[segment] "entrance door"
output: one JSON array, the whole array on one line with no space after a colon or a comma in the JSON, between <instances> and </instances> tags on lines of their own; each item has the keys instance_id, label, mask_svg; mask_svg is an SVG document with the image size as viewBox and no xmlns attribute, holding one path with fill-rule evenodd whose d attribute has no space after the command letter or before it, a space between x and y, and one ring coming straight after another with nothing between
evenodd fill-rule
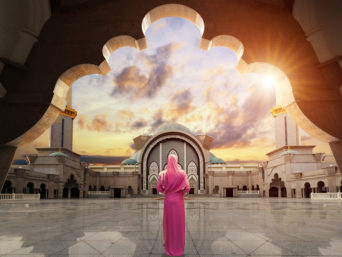
<instances>
[{"instance_id":1,"label":"entrance door","mask_svg":"<svg viewBox=\"0 0 342 257\"><path fill-rule=\"evenodd\" d=\"M269 190L269 197L278 197L278 188L276 187L271 187Z\"/></svg>"},{"instance_id":2,"label":"entrance door","mask_svg":"<svg viewBox=\"0 0 342 257\"><path fill-rule=\"evenodd\" d=\"M233 197L233 188L226 188L226 197Z\"/></svg>"},{"instance_id":3,"label":"entrance door","mask_svg":"<svg viewBox=\"0 0 342 257\"><path fill-rule=\"evenodd\" d=\"M194 188L190 188L189 194L194 194Z\"/></svg>"},{"instance_id":4,"label":"entrance door","mask_svg":"<svg viewBox=\"0 0 342 257\"><path fill-rule=\"evenodd\" d=\"M157 194L157 189L156 188L152 188L152 194Z\"/></svg>"},{"instance_id":5,"label":"entrance door","mask_svg":"<svg viewBox=\"0 0 342 257\"><path fill-rule=\"evenodd\" d=\"M120 198L121 196L121 188L114 188L114 198Z\"/></svg>"}]
</instances>

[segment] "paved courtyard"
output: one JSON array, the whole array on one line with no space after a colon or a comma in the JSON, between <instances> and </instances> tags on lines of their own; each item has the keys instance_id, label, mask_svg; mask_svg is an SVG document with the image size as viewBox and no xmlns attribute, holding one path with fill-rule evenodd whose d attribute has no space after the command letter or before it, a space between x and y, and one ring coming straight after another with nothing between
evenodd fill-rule
<instances>
[{"instance_id":1,"label":"paved courtyard","mask_svg":"<svg viewBox=\"0 0 342 257\"><path fill-rule=\"evenodd\" d=\"M142 256L166 256L163 252L163 233L162 229L163 201L150 198L129 198L131 199L67 200L46 200L26 202L0 202L0 256ZM338 256L342 256L342 202L312 202L306 199L248 199L204 198L185 200L186 208L186 239L185 256Z\"/></svg>"}]
</instances>

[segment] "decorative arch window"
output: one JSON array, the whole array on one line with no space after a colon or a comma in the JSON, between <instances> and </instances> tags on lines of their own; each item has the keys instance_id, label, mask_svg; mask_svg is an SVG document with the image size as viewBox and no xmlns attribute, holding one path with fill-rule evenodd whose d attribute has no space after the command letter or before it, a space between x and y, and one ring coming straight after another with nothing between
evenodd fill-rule
<instances>
[{"instance_id":1,"label":"decorative arch window","mask_svg":"<svg viewBox=\"0 0 342 257\"><path fill-rule=\"evenodd\" d=\"M197 165L192 161L191 161L188 166L187 173L188 171L188 175L193 175L191 174L197 175Z\"/></svg>"},{"instance_id":2,"label":"decorative arch window","mask_svg":"<svg viewBox=\"0 0 342 257\"><path fill-rule=\"evenodd\" d=\"M152 162L150 165L149 169L149 173L150 175L154 174L158 175L159 171L158 173L158 164L156 162Z\"/></svg>"},{"instance_id":3,"label":"decorative arch window","mask_svg":"<svg viewBox=\"0 0 342 257\"><path fill-rule=\"evenodd\" d=\"M177 156L177 160L178 158L178 154L176 150L175 149L171 149L168 154L168 157L172 154L176 156Z\"/></svg>"}]
</instances>

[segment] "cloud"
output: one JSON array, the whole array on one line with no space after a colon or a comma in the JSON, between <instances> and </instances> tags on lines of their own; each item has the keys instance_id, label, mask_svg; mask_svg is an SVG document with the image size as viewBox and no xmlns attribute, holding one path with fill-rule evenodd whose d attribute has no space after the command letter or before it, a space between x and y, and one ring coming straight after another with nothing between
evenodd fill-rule
<instances>
[{"instance_id":1,"label":"cloud","mask_svg":"<svg viewBox=\"0 0 342 257\"><path fill-rule=\"evenodd\" d=\"M171 97L171 102L166 106L170 107L167 110L167 114L166 116L171 120L178 120L176 119L186 114L187 114L195 109L195 106L192 105L193 98L190 89L186 89L179 92L178 92Z\"/></svg>"},{"instance_id":2,"label":"cloud","mask_svg":"<svg viewBox=\"0 0 342 257\"><path fill-rule=\"evenodd\" d=\"M165 84L170 77L174 74L174 68L170 65L168 63L173 54L180 49L184 45L176 43L171 43L157 48L154 54L150 55L143 53L139 56L144 68L149 70L148 76L143 74L142 70L135 65L124 68L120 73L115 76L114 81L117 86L113 89L112 96L127 94L134 99L142 97L150 98L154 97Z\"/></svg>"},{"instance_id":3,"label":"cloud","mask_svg":"<svg viewBox=\"0 0 342 257\"><path fill-rule=\"evenodd\" d=\"M77 119L77 123L82 130L84 128L86 123L87 123L87 119L85 115L83 114L79 114L81 115L78 115Z\"/></svg>"},{"instance_id":4,"label":"cloud","mask_svg":"<svg viewBox=\"0 0 342 257\"><path fill-rule=\"evenodd\" d=\"M116 86L113 91L112 95L115 95L130 92L138 91L145 88L148 80L147 77L142 74L137 66L132 66L124 68L116 77L115 80Z\"/></svg>"},{"instance_id":5,"label":"cloud","mask_svg":"<svg viewBox=\"0 0 342 257\"><path fill-rule=\"evenodd\" d=\"M163 113L162 109L160 109L153 115L152 119L151 130L152 134L154 131L155 130L163 124L165 123L165 120L163 118Z\"/></svg>"},{"instance_id":6,"label":"cloud","mask_svg":"<svg viewBox=\"0 0 342 257\"><path fill-rule=\"evenodd\" d=\"M138 120L140 121L135 121L132 125L132 129L140 129L146 126L147 126L147 122L144 120Z\"/></svg>"},{"instance_id":7,"label":"cloud","mask_svg":"<svg viewBox=\"0 0 342 257\"><path fill-rule=\"evenodd\" d=\"M226 108L212 108L215 112L215 116L222 117L217 119L214 129L208 132L214 139L213 144L213 148L245 146L250 145L252 140L258 137L266 132L260 126L267 116L270 115L269 110L275 105L275 97L270 93L265 92L256 86L252 86L248 92L249 94L244 101L241 108L236 105L232 105Z\"/></svg>"},{"instance_id":8,"label":"cloud","mask_svg":"<svg viewBox=\"0 0 342 257\"><path fill-rule=\"evenodd\" d=\"M129 110L126 110L122 109L124 110L120 110L117 112L117 116L119 116L123 118L129 118L131 119L135 117L135 116L134 112L133 112Z\"/></svg>"},{"instance_id":9,"label":"cloud","mask_svg":"<svg viewBox=\"0 0 342 257\"><path fill-rule=\"evenodd\" d=\"M112 127L112 123L107 120L107 115L105 114L97 114L99 115L95 115L91 122L87 123L87 128L92 131L110 131Z\"/></svg>"}]
</instances>

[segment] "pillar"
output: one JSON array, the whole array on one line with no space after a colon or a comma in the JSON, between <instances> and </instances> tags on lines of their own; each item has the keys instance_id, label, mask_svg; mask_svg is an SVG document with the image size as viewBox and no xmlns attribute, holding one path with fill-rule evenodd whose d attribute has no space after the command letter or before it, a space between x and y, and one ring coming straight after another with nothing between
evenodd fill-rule
<instances>
[{"instance_id":1,"label":"pillar","mask_svg":"<svg viewBox=\"0 0 342 257\"><path fill-rule=\"evenodd\" d=\"M96 173L96 191L100 191L99 182L100 178L99 177L99 173Z\"/></svg>"},{"instance_id":2,"label":"pillar","mask_svg":"<svg viewBox=\"0 0 342 257\"><path fill-rule=\"evenodd\" d=\"M302 183L298 182L296 184L296 198L302 198L302 189L301 184Z\"/></svg>"},{"instance_id":3,"label":"pillar","mask_svg":"<svg viewBox=\"0 0 342 257\"><path fill-rule=\"evenodd\" d=\"M337 163L338 167L341 173L342 171L342 141L336 141L334 142L330 142L329 144L335 159Z\"/></svg>"},{"instance_id":4,"label":"pillar","mask_svg":"<svg viewBox=\"0 0 342 257\"><path fill-rule=\"evenodd\" d=\"M0 193L1 191L7 176L9 168L10 168L12 162L17 148L12 146L7 146L3 145L5 146L0 146Z\"/></svg>"},{"instance_id":5,"label":"pillar","mask_svg":"<svg viewBox=\"0 0 342 257\"><path fill-rule=\"evenodd\" d=\"M58 197L59 199L63 198L63 191L64 187L63 183L59 183L58 188Z\"/></svg>"},{"instance_id":6,"label":"pillar","mask_svg":"<svg viewBox=\"0 0 342 257\"><path fill-rule=\"evenodd\" d=\"M281 187L279 185L278 190L278 198L281 198Z\"/></svg>"},{"instance_id":7,"label":"pillar","mask_svg":"<svg viewBox=\"0 0 342 257\"><path fill-rule=\"evenodd\" d=\"M290 187L286 187L287 198L292 198L292 188L289 186Z\"/></svg>"},{"instance_id":8,"label":"pillar","mask_svg":"<svg viewBox=\"0 0 342 257\"><path fill-rule=\"evenodd\" d=\"M271 186L268 185L264 186L265 194L266 197L269 197L269 191L270 187Z\"/></svg>"}]
</instances>

